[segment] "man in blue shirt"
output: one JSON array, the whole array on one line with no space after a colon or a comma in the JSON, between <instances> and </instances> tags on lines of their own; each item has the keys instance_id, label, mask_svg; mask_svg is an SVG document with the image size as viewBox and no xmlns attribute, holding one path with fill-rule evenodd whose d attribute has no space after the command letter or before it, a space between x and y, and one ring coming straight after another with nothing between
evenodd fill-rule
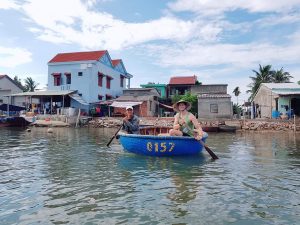
<instances>
[{"instance_id":1,"label":"man in blue shirt","mask_svg":"<svg viewBox=\"0 0 300 225\"><path fill-rule=\"evenodd\" d=\"M129 134L139 134L139 119L136 115L135 116L133 112L133 108L132 106L128 106L127 108L126 106L126 115L123 119L123 125L122 130L127 132Z\"/></svg>"}]
</instances>

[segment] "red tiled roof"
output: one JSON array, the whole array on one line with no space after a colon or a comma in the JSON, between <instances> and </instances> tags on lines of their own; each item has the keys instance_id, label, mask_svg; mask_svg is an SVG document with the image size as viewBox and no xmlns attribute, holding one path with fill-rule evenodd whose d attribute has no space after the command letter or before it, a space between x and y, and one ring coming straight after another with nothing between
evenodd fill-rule
<instances>
[{"instance_id":1,"label":"red tiled roof","mask_svg":"<svg viewBox=\"0 0 300 225\"><path fill-rule=\"evenodd\" d=\"M111 61L113 62L112 63L113 67L114 67L120 63L121 61L121 59L115 59Z\"/></svg>"},{"instance_id":2,"label":"red tiled roof","mask_svg":"<svg viewBox=\"0 0 300 225\"><path fill-rule=\"evenodd\" d=\"M191 85L195 84L197 80L197 78L194 74L194 76L183 76L171 77L170 80L169 84L174 85L182 84Z\"/></svg>"},{"instance_id":3,"label":"red tiled roof","mask_svg":"<svg viewBox=\"0 0 300 225\"><path fill-rule=\"evenodd\" d=\"M103 56L107 51L105 50L101 50L103 51L96 51L82 52L64 53L60 53L50 60L49 63L64 62L78 61L97 60Z\"/></svg>"}]
</instances>

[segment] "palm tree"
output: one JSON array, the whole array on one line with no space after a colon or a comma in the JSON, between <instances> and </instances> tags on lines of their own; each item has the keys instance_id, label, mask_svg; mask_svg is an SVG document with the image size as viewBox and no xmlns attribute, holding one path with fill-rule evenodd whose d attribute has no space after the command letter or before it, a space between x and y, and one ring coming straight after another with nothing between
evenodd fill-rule
<instances>
[{"instance_id":1,"label":"palm tree","mask_svg":"<svg viewBox=\"0 0 300 225\"><path fill-rule=\"evenodd\" d=\"M250 98L254 97L254 95L258 89L261 83L268 83L272 82L272 76L271 65L261 66L259 63L259 71L253 70L252 70L255 74L257 76L250 76L252 83L249 85L247 86L251 88L251 90L246 91L251 94Z\"/></svg>"},{"instance_id":2,"label":"palm tree","mask_svg":"<svg viewBox=\"0 0 300 225\"><path fill-rule=\"evenodd\" d=\"M39 84L34 81L31 77L27 77L24 81L25 83L25 87L24 85L25 89L25 92L34 92L34 91Z\"/></svg>"},{"instance_id":3,"label":"palm tree","mask_svg":"<svg viewBox=\"0 0 300 225\"><path fill-rule=\"evenodd\" d=\"M238 97L240 94L241 93L239 87L236 87L233 91L234 94L237 98L237 106L238 104Z\"/></svg>"},{"instance_id":4,"label":"palm tree","mask_svg":"<svg viewBox=\"0 0 300 225\"><path fill-rule=\"evenodd\" d=\"M22 81L21 80L18 76L14 76L13 80L14 80L17 85L24 91L24 86L22 85Z\"/></svg>"},{"instance_id":5,"label":"palm tree","mask_svg":"<svg viewBox=\"0 0 300 225\"><path fill-rule=\"evenodd\" d=\"M290 74L289 72L285 72L282 67L280 70L272 71L272 81L275 83L286 83L290 82L290 79L293 78Z\"/></svg>"}]
</instances>

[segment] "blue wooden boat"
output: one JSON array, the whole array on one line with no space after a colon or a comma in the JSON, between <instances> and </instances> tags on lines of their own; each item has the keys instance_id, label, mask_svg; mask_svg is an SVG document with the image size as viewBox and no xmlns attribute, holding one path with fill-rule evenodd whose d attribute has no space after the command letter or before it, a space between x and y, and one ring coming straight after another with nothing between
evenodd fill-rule
<instances>
[{"instance_id":1,"label":"blue wooden boat","mask_svg":"<svg viewBox=\"0 0 300 225\"><path fill-rule=\"evenodd\" d=\"M126 134L120 133L119 138L120 142L126 151L139 154L154 156L178 156L195 155L201 152L203 147L201 143L193 138L184 136L180 137L176 136L157 136L158 132L156 131L161 131L168 128L156 127L149 127L141 129L140 134ZM203 141L205 142L206 138L208 137L207 133L204 133Z\"/></svg>"}]
</instances>

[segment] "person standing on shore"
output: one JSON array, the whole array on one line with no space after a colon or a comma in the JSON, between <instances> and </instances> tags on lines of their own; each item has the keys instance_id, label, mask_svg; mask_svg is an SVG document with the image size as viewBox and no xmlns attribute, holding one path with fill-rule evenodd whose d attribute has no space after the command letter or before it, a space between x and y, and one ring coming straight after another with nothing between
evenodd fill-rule
<instances>
[{"instance_id":1,"label":"person standing on shore","mask_svg":"<svg viewBox=\"0 0 300 225\"><path fill-rule=\"evenodd\" d=\"M128 133L129 134L139 134L139 120L138 116L134 115L133 111L133 107L132 106L128 106L127 108L126 106L126 115L123 119L123 124L122 131L124 131Z\"/></svg>"},{"instance_id":2,"label":"person standing on shore","mask_svg":"<svg viewBox=\"0 0 300 225\"><path fill-rule=\"evenodd\" d=\"M198 121L194 115L191 113L187 111L191 109L191 103L183 100L180 100L173 105L173 109L178 113L175 116L175 118L173 127L174 128L169 131L170 136L189 136L193 137L197 140L201 140L203 136L203 132L201 127Z\"/></svg>"}]
</instances>

